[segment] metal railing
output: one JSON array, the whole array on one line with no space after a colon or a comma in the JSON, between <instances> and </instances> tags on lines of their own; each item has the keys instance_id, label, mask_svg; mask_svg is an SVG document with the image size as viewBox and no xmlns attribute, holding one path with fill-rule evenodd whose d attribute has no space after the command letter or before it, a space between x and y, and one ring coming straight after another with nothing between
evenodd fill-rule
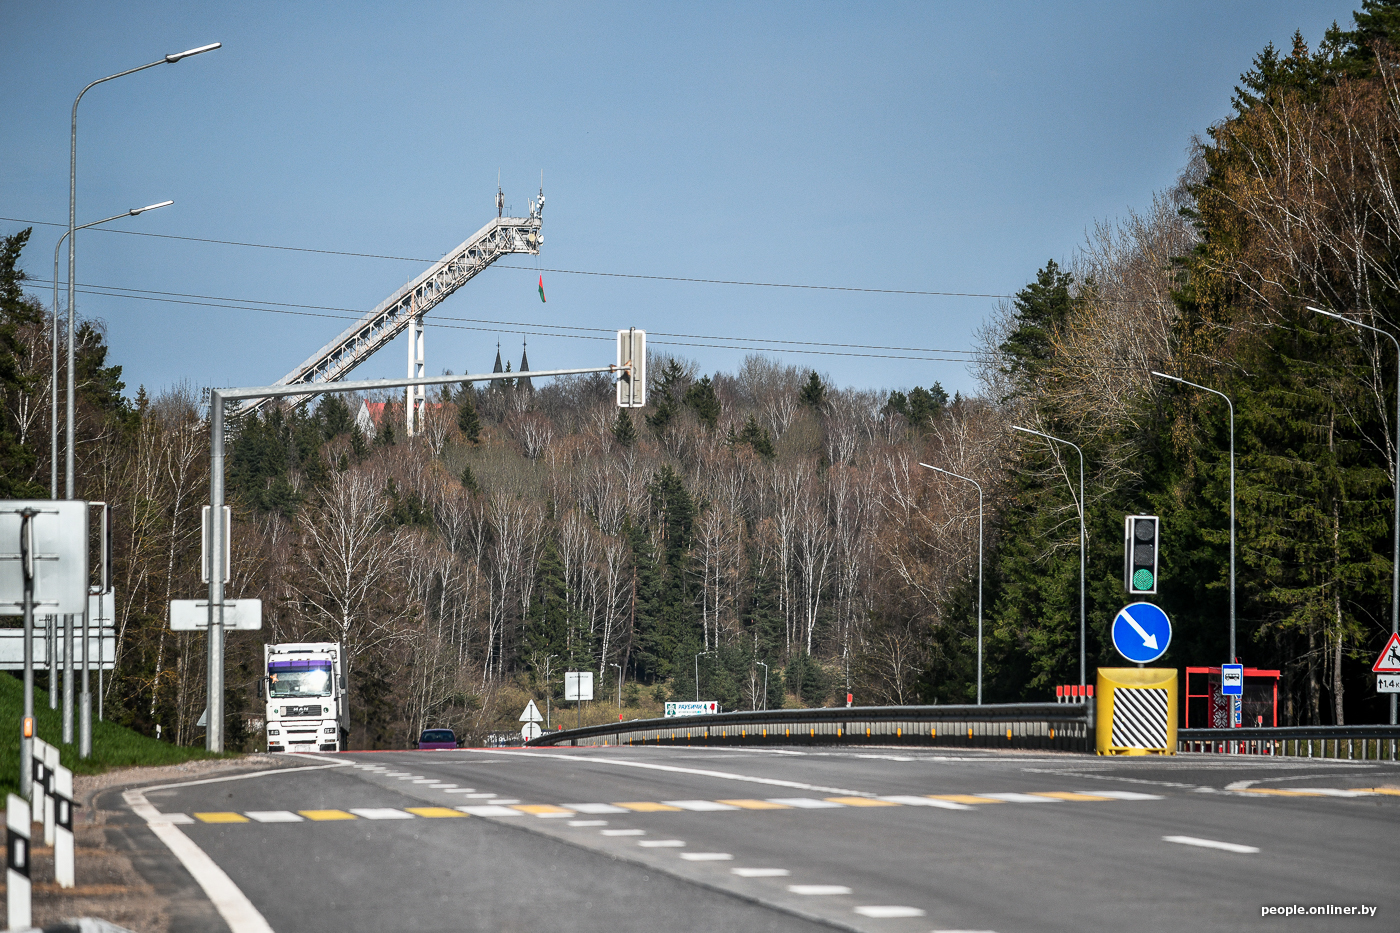
<instances>
[{"instance_id":1,"label":"metal railing","mask_svg":"<svg viewBox=\"0 0 1400 933\"><path fill-rule=\"evenodd\" d=\"M870 707L757 711L628 721L548 733L526 743L530 746L675 745L897 745L1000 749L1026 749L1092 752L1094 744L1092 703L1051 703Z\"/></svg>"},{"instance_id":2,"label":"metal railing","mask_svg":"<svg viewBox=\"0 0 1400 933\"><path fill-rule=\"evenodd\" d=\"M1350 726L1305 726L1179 729L1177 733L1177 749L1182 752L1195 752L1357 760L1397 761L1397 746L1400 742L1400 725L1354 725Z\"/></svg>"}]
</instances>

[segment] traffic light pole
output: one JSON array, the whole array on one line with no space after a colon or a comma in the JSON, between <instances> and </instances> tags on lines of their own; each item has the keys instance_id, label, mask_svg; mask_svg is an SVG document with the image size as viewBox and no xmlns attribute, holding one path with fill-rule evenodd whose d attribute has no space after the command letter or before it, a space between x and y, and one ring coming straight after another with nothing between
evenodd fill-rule
<instances>
[{"instance_id":1,"label":"traffic light pole","mask_svg":"<svg viewBox=\"0 0 1400 933\"><path fill-rule=\"evenodd\" d=\"M231 401L308 396L344 392L368 392L409 387L455 385L515 378L518 372L417 378L348 381L238 388L210 389L211 454L210 465L210 554L206 749L212 752L222 752L224 748L223 671L224 594L223 569L231 557L223 553L225 492L224 485L225 453L224 404ZM630 372L630 366L607 366L530 372L532 378L625 371Z\"/></svg>"},{"instance_id":2,"label":"traffic light pole","mask_svg":"<svg viewBox=\"0 0 1400 933\"><path fill-rule=\"evenodd\" d=\"M1013 430L1042 437L1054 442L1066 444L1074 448L1078 454L1080 467L1079 474L1080 483L1079 496L1080 542L1080 688L1087 684L1086 645L1085 572L1086 568L1086 540L1085 517L1086 504L1084 498L1084 460L1082 450L1073 442L1023 427L1013 426Z\"/></svg>"},{"instance_id":3,"label":"traffic light pole","mask_svg":"<svg viewBox=\"0 0 1400 933\"><path fill-rule=\"evenodd\" d=\"M1237 663L1236 628L1236 542L1235 483L1235 417L1232 400L1226 394L1202 385L1157 371L1152 371L1152 375L1189 386L1216 395L1225 401L1229 410L1229 439L1230 461L1229 500L1229 664Z\"/></svg>"}]
</instances>

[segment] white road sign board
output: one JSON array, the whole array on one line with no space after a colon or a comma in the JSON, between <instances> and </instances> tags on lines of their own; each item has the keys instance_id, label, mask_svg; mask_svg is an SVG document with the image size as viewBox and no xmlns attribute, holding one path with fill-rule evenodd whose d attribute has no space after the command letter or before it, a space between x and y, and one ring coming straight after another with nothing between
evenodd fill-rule
<instances>
[{"instance_id":1,"label":"white road sign board","mask_svg":"<svg viewBox=\"0 0 1400 933\"><path fill-rule=\"evenodd\" d=\"M1377 674L1377 690L1381 693L1400 693L1400 674Z\"/></svg>"},{"instance_id":2,"label":"white road sign board","mask_svg":"<svg viewBox=\"0 0 1400 933\"><path fill-rule=\"evenodd\" d=\"M224 626L226 631L260 630L262 626L261 599L224 600ZM207 600L171 600L171 631L201 631L208 628L209 614L209 604Z\"/></svg>"},{"instance_id":3,"label":"white road sign board","mask_svg":"<svg viewBox=\"0 0 1400 933\"><path fill-rule=\"evenodd\" d=\"M665 707L665 717L673 717L713 714L718 712L718 705L716 701L684 701L682 702L666 702Z\"/></svg>"},{"instance_id":4,"label":"white road sign board","mask_svg":"<svg viewBox=\"0 0 1400 933\"><path fill-rule=\"evenodd\" d=\"M21 556L20 534L23 510L32 509L37 512L33 520L33 596L36 616L55 614L82 614L86 609L89 586L88 571L88 502L81 500L9 500L0 503L0 615L22 615L24 580Z\"/></svg>"},{"instance_id":5,"label":"white road sign board","mask_svg":"<svg viewBox=\"0 0 1400 933\"><path fill-rule=\"evenodd\" d=\"M542 734L542 729L538 722L532 721L527 721L521 729L522 738L527 741L537 738Z\"/></svg>"},{"instance_id":6,"label":"white road sign board","mask_svg":"<svg viewBox=\"0 0 1400 933\"><path fill-rule=\"evenodd\" d=\"M590 701L594 699L593 688L593 671L570 671L565 673L565 693L564 700L569 701L581 701L586 700Z\"/></svg>"},{"instance_id":7,"label":"white road sign board","mask_svg":"<svg viewBox=\"0 0 1400 933\"><path fill-rule=\"evenodd\" d=\"M520 722L537 723L544 720L532 698L519 718Z\"/></svg>"}]
</instances>

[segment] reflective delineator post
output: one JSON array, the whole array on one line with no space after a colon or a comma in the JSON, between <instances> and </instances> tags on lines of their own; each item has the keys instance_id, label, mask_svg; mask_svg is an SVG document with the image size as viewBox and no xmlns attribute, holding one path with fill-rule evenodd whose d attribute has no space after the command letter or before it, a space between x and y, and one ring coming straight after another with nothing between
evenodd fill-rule
<instances>
[{"instance_id":1,"label":"reflective delineator post","mask_svg":"<svg viewBox=\"0 0 1400 933\"><path fill-rule=\"evenodd\" d=\"M32 925L30 863L30 805L22 798L12 793L7 796L6 820L7 832L7 928L11 930L29 929Z\"/></svg>"},{"instance_id":2,"label":"reflective delineator post","mask_svg":"<svg viewBox=\"0 0 1400 933\"><path fill-rule=\"evenodd\" d=\"M53 846L55 837L55 804L54 793L56 773L61 764L59 749L51 744L45 743L44 749L47 780L46 788L45 809L43 816L44 828L44 842L46 846Z\"/></svg>"},{"instance_id":3,"label":"reflective delineator post","mask_svg":"<svg viewBox=\"0 0 1400 933\"><path fill-rule=\"evenodd\" d=\"M73 888L75 884L72 771L61 766L54 771L54 794L55 826L53 847L54 851L55 879L60 888Z\"/></svg>"}]
</instances>

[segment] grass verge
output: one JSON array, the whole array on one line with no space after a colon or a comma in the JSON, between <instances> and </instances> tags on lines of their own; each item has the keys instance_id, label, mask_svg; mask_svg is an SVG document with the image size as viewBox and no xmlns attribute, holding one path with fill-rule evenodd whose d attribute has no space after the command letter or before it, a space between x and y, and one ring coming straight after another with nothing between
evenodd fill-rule
<instances>
[{"instance_id":1,"label":"grass verge","mask_svg":"<svg viewBox=\"0 0 1400 933\"><path fill-rule=\"evenodd\" d=\"M233 755L212 754L201 748L181 747L153 739L113 723L96 721L94 708L92 756L80 761L76 742L66 746L61 742L62 730L61 711L49 709L47 692L36 688L34 700L37 735L59 748L62 764L77 774L97 774L116 767L174 764L196 759L228 757ZM0 674L0 793L11 792L18 793L20 736L23 707L23 683L18 677ZM77 725L75 709L75 739Z\"/></svg>"}]
</instances>

